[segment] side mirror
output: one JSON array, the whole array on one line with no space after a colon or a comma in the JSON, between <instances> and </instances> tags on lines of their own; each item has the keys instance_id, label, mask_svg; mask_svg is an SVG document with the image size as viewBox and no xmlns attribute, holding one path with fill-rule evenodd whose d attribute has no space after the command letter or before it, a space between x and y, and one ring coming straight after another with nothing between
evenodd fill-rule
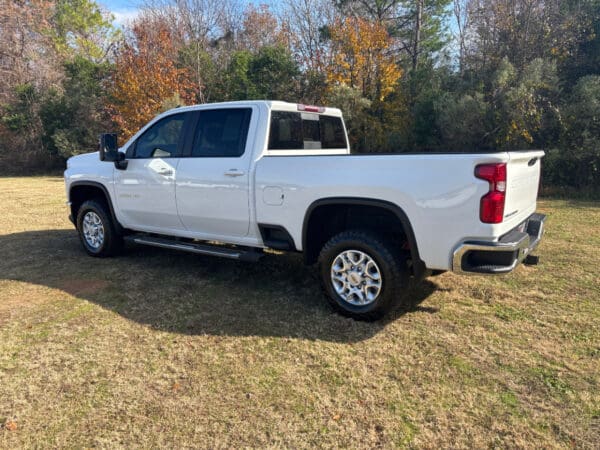
<instances>
[{"instance_id":1,"label":"side mirror","mask_svg":"<svg viewBox=\"0 0 600 450\"><path fill-rule=\"evenodd\" d=\"M118 147L117 134L111 133L104 133L100 135L99 142L99 159L102 161L119 161L120 156L118 151Z\"/></svg>"}]
</instances>

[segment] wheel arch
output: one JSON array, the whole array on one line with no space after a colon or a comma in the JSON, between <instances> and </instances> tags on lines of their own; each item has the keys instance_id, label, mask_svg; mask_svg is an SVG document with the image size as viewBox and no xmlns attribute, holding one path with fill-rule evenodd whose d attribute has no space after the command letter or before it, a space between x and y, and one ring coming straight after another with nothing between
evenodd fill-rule
<instances>
[{"instance_id":1,"label":"wheel arch","mask_svg":"<svg viewBox=\"0 0 600 450\"><path fill-rule=\"evenodd\" d=\"M302 246L306 263L311 264L315 262L320 249L314 248L319 246L319 242L312 246L309 237L311 225L311 220L315 219L315 213L321 208L334 207L349 208L353 207L374 208L386 212L396 218L400 223L409 246L409 249L413 263L413 275L418 278L425 276L426 270L425 263L421 260L415 235L410 221L404 210L396 204L384 200L356 197L329 197L314 201L307 210L303 221L302 232Z\"/></svg>"},{"instance_id":2,"label":"wheel arch","mask_svg":"<svg viewBox=\"0 0 600 450\"><path fill-rule=\"evenodd\" d=\"M69 187L69 200L70 204L72 221L76 224L77 213L80 207L86 200L95 199L99 199L105 203L108 206L112 221L115 228L118 233L123 233L123 227L117 220L111 197L106 186L99 182L91 181L74 181Z\"/></svg>"}]
</instances>

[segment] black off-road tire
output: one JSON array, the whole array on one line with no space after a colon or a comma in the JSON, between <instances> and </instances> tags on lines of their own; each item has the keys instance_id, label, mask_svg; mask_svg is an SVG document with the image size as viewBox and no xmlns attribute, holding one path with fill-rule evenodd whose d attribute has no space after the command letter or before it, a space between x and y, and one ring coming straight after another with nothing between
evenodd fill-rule
<instances>
[{"instance_id":1,"label":"black off-road tire","mask_svg":"<svg viewBox=\"0 0 600 450\"><path fill-rule=\"evenodd\" d=\"M395 308L402 300L409 283L409 273L407 265L407 253L402 251L386 239L368 231L354 230L341 232L330 239L321 250L318 261L318 268L322 287L326 297L332 306L340 313L358 320L371 321L378 320ZM368 255L373 259L379 268L382 280L381 289L374 301L366 305L356 305L346 301L337 293L331 278L331 269L336 257L346 250L358 250Z\"/></svg>"},{"instance_id":2,"label":"black off-road tire","mask_svg":"<svg viewBox=\"0 0 600 450\"><path fill-rule=\"evenodd\" d=\"M95 257L107 257L114 256L120 253L123 247L123 240L121 235L117 232L109 209L103 201L94 199L85 201L78 210L76 223L79 236L81 243L88 255ZM88 212L93 212L100 218L104 231L104 236L102 244L96 248L89 244L84 235L83 228L83 224L84 218Z\"/></svg>"}]
</instances>

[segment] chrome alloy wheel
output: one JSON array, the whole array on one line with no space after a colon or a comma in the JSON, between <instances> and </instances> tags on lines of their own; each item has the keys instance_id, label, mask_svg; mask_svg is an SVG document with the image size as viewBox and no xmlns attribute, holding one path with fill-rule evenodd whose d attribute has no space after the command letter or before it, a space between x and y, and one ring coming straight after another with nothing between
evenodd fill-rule
<instances>
[{"instance_id":1,"label":"chrome alloy wheel","mask_svg":"<svg viewBox=\"0 0 600 450\"><path fill-rule=\"evenodd\" d=\"M82 230L86 242L92 249L97 250L102 247L104 240L104 227L99 215L92 211L88 211L84 216L82 223Z\"/></svg>"},{"instance_id":2,"label":"chrome alloy wheel","mask_svg":"<svg viewBox=\"0 0 600 450\"><path fill-rule=\"evenodd\" d=\"M335 290L340 297L345 301L356 306L364 306L373 303L381 291L382 287L382 279L381 272L376 262L367 254L358 250L345 250L334 258L331 268L331 280Z\"/></svg>"}]
</instances>

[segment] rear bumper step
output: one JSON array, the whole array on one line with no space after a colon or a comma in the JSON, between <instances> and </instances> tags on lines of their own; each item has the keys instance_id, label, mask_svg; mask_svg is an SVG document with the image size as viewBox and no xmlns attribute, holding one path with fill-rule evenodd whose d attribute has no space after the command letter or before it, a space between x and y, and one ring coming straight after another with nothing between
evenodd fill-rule
<instances>
[{"instance_id":1,"label":"rear bumper step","mask_svg":"<svg viewBox=\"0 0 600 450\"><path fill-rule=\"evenodd\" d=\"M492 274L499 274L511 272L521 261L525 264L537 264L538 258L530 254L537 248L543 235L546 216L535 212L523 223L503 236L497 241L468 241L461 243L455 251L453 257L453 271L459 273Z\"/></svg>"},{"instance_id":2,"label":"rear bumper step","mask_svg":"<svg viewBox=\"0 0 600 450\"><path fill-rule=\"evenodd\" d=\"M225 247L223 246L206 244L159 237L148 235L131 235L124 238L128 241L137 244L182 251L199 254L222 257L250 262L256 262L264 255L260 249L236 248Z\"/></svg>"}]
</instances>

